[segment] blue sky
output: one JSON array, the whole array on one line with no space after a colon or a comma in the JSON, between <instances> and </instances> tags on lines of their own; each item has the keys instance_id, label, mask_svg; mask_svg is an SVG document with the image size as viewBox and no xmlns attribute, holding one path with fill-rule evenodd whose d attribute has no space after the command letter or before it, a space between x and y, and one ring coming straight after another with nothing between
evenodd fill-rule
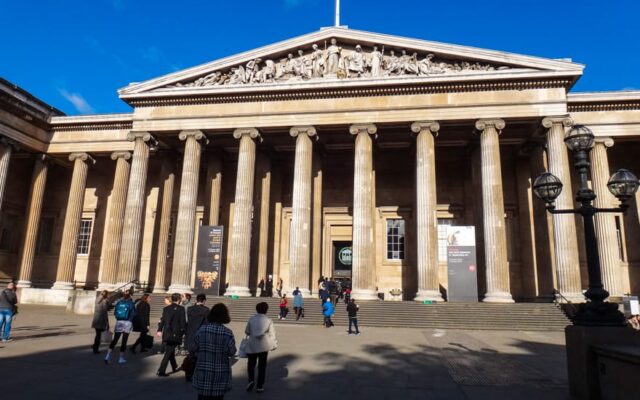
<instances>
[{"instance_id":1,"label":"blue sky","mask_svg":"<svg viewBox=\"0 0 640 400\"><path fill-rule=\"evenodd\" d=\"M68 114L128 112L131 108L117 97L117 90L131 82L142 81L243 51L314 31L333 24L334 0L154 0L0 0L3 38L0 47L0 75ZM356 29L552 58L568 57L587 66L584 75L572 91L591 91L640 89L640 3L635 0L554 0L490 0L486 1L386 0L342 0L342 23Z\"/></svg>"}]
</instances>

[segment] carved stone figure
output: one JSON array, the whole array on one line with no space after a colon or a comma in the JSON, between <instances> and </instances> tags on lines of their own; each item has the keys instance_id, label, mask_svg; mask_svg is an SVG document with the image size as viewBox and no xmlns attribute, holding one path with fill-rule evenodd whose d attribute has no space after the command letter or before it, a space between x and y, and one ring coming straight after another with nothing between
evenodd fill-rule
<instances>
[{"instance_id":1,"label":"carved stone figure","mask_svg":"<svg viewBox=\"0 0 640 400\"><path fill-rule=\"evenodd\" d=\"M275 77L276 72L276 68L275 63L269 59L265 61L265 66L257 72L255 78L256 82L264 83L273 82Z\"/></svg>"},{"instance_id":2,"label":"carved stone figure","mask_svg":"<svg viewBox=\"0 0 640 400\"><path fill-rule=\"evenodd\" d=\"M361 76L364 72L365 64L361 46L356 44L355 50L346 60L346 66L345 71L348 78L351 74L351 72L354 72L356 76Z\"/></svg>"},{"instance_id":3,"label":"carved stone figure","mask_svg":"<svg viewBox=\"0 0 640 400\"><path fill-rule=\"evenodd\" d=\"M397 75L401 72L400 71L401 68L399 59L395 54L393 50L391 50L390 55L386 60L384 67L385 73L387 76L392 75Z\"/></svg>"},{"instance_id":4,"label":"carved stone figure","mask_svg":"<svg viewBox=\"0 0 640 400\"><path fill-rule=\"evenodd\" d=\"M439 74L445 72L440 66L440 65L432 61L434 54L428 54L423 60L419 61L418 66L420 76L421 75Z\"/></svg>"},{"instance_id":5,"label":"carved stone figure","mask_svg":"<svg viewBox=\"0 0 640 400\"><path fill-rule=\"evenodd\" d=\"M319 49L318 44L313 44L312 47L313 51L311 55L312 69L312 77L317 78L322 77L324 72L325 64L325 56L323 50Z\"/></svg>"},{"instance_id":6,"label":"carved stone figure","mask_svg":"<svg viewBox=\"0 0 640 400\"><path fill-rule=\"evenodd\" d=\"M400 67L400 74L418 74L417 53L413 53L410 57L403 48L399 61Z\"/></svg>"},{"instance_id":7,"label":"carved stone figure","mask_svg":"<svg viewBox=\"0 0 640 400\"><path fill-rule=\"evenodd\" d=\"M297 76L304 78L302 79L307 79L311 78L312 74L312 67L311 60L305 57L303 50L298 50L297 69L298 67Z\"/></svg>"},{"instance_id":8,"label":"carved stone figure","mask_svg":"<svg viewBox=\"0 0 640 400\"><path fill-rule=\"evenodd\" d=\"M369 64L371 71L371 76L375 78L382 76L383 72L382 66L383 58L383 54L379 51L377 46L374 46L372 51L370 54L370 60Z\"/></svg>"},{"instance_id":9,"label":"carved stone figure","mask_svg":"<svg viewBox=\"0 0 640 400\"><path fill-rule=\"evenodd\" d=\"M229 80L229 84L239 84L246 83L245 79L246 79L245 71L243 66L241 65L236 68L232 68L231 71L231 75Z\"/></svg>"},{"instance_id":10,"label":"carved stone figure","mask_svg":"<svg viewBox=\"0 0 640 400\"><path fill-rule=\"evenodd\" d=\"M337 40L333 37L330 42L331 44L327 49L327 62L326 67L325 74L336 74L340 65L340 57L342 49L341 47L337 46Z\"/></svg>"},{"instance_id":11,"label":"carved stone figure","mask_svg":"<svg viewBox=\"0 0 640 400\"><path fill-rule=\"evenodd\" d=\"M258 71L258 67L261 60L262 59L258 58L248 62L246 65L245 74L245 82L252 83L256 81L255 76Z\"/></svg>"}]
</instances>

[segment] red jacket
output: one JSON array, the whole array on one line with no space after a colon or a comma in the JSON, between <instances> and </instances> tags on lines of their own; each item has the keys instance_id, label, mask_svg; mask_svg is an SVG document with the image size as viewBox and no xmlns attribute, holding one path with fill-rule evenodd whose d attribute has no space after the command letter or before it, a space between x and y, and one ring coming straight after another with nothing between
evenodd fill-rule
<instances>
[{"instance_id":1,"label":"red jacket","mask_svg":"<svg viewBox=\"0 0 640 400\"><path fill-rule=\"evenodd\" d=\"M282 308L286 308L288 304L288 300L286 298L282 298L280 301L279 307Z\"/></svg>"}]
</instances>

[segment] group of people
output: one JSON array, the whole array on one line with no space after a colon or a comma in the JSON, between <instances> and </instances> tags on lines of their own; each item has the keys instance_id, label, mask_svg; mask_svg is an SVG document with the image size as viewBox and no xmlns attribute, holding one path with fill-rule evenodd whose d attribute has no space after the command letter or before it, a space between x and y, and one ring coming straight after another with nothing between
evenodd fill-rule
<instances>
[{"instance_id":1,"label":"group of people","mask_svg":"<svg viewBox=\"0 0 640 400\"><path fill-rule=\"evenodd\" d=\"M349 303L351 296L351 282L347 280L342 281L338 279L322 277L322 275L318 281L318 295L324 304L327 298L330 298L333 305L336 306L338 300L344 300L345 305Z\"/></svg>"}]
</instances>

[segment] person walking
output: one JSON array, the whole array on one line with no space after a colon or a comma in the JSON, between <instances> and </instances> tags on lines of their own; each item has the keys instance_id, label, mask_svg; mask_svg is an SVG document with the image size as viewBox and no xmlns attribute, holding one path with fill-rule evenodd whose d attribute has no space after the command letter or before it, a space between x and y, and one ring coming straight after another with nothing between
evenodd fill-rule
<instances>
[{"instance_id":1,"label":"person walking","mask_svg":"<svg viewBox=\"0 0 640 400\"><path fill-rule=\"evenodd\" d=\"M117 292L110 296L108 291L103 290L95 302L94 313L91 326L95 331L94 344L93 342L92 349L94 354L98 354L100 353L99 349L102 338L102 333L110 329L108 312L113 306L113 301L118 298L122 294Z\"/></svg>"},{"instance_id":2,"label":"person walking","mask_svg":"<svg viewBox=\"0 0 640 400\"><path fill-rule=\"evenodd\" d=\"M332 322L331 318L334 314L334 307L333 303L330 298L327 298L323 306L324 325L328 328L334 326L333 322Z\"/></svg>"},{"instance_id":3,"label":"person walking","mask_svg":"<svg viewBox=\"0 0 640 400\"><path fill-rule=\"evenodd\" d=\"M158 325L157 336L162 338L165 348L164 355L156 375L163 377L167 377L166 370L168 363L171 363L173 372L177 372L178 366L175 357L175 348L181 344L185 332L186 324L186 316L184 308L180 305L181 297L180 293L174 293L171 297L172 303L164 308L162 316Z\"/></svg>"},{"instance_id":4,"label":"person walking","mask_svg":"<svg viewBox=\"0 0 640 400\"><path fill-rule=\"evenodd\" d=\"M268 305L265 301L256 305L256 314L249 319L245 329L245 333L247 337L248 377L247 391L251 391L255 386L258 393L263 392L266 375L267 358L268 352L276 349L278 344L275 329L272 320L267 317ZM256 381L255 373L256 363L258 367L257 382Z\"/></svg>"},{"instance_id":5,"label":"person walking","mask_svg":"<svg viewBox=\"0 0 640 400\"><path fill-rule=\"evenodd\" d=\"M206 294L198 294L196 297L196 304L187 310L187 323L185 341L185 346L189 352L189 357L195 360L195 354L191 349L194 344L194 340L199 329L207 323L207 319L210 312L209 308L205 306L206 300ZM185 378L187 382L192 381L193 371L185 370Z\"/></svg>"},{"instance_id":6,"label":"person walking","mask_svg":"<svg viewBox=\"0 0 640 400\"><path fill-rule=\"evenodd\" d=\"M198 394L198 400L222 400L225 393L231 390L231 371L230 358L235 356L237 350L234 336L232 331L223 325L230 323L229 309L221 302L212 307L206 318L209 324L203 324L197 331L189 348L195 355L197 360L193 377L193 386ZM199 307L196 305L191 308Z\"/></svg>"},{"instance_id":7,"label":"person walking","mask_svg":"<svg viewBox=\"0 0 640 400\"><path fill-rule=\"evenodd\" d=\"M182 301L181 305L184 307L185 311L186 320L188 321L188 309L193 305L192 301L192 297L190 293L184 293L182 296Z\"/></svg>"},{"instance_id":8,"label":"person walking","mask_svg":"<svg viewBox=\"0 0 640 400\"><path fill-rule=\"evenodd\" d=\"M302 292L300 291L298 287L295 288L297 289L293 292L294 294L294 302L293 300L294 311L296 315L296 321L300 319L300 317L304 317L304 308Z\"/></svg>"},{"instance_id":9,"label":"person walking","mask_svg":"<svg viewBox=\"0 0 640 400\"><path fill-rule=\"evenodd\" d=\"M288 303L288 300L285 293L281 298L279 305L279 311L280 309L279 318L281 320L286 319L286 316L288 311L287 307Z\"/></svg>"},{"instance_id":10,"label":"person walking","mask_svg":"<svg viewBox=\"0 0 640 400\"><path fill-rule=\"evenodd\" d=\"M0 294L0 337L3 343L10 341L10 333L13 319L17 313L17 305L18 301L16 293L16 288L14 283L10 282L4 290Z\"/></svg>"},{"instance_id":11,"label":"person walking","mask_svg":"<svg viewBox=\"0 0 640 400\"><path fill-rule=\"evenodd\" d=\"M265 284L265 287L266 297L273 297L273 280L272 275L269 275Z\"/></svg>"},{"instance_id":12,"label":"person walking","mask_svg":"<svg viewBox=\"0 0 640 400\"><path fill-rule=\"evenodd\" d=\"M359 306L356 304L355 299L351 299L348 304L346 308L347 312L348 312L349 324L348 334L352 336L352 324L355 328L355 335L361 335L358 327L357 314L359 310Z\"/></svg>"},{"instance_id":13,"label":"person walking","mask_svg":"<svg viewBox=\"0 0 640 400\"><path fill-rule=\"evenodd\" d=\"M133 328L132 320L135 318L135 310L134 303L131 297L132 292L128 290L124 292L123 297L116 302L114 309L114 313L116 320L113 339L110 344L107 354L103 361L108 365L110 362L111 353L122 336L122 338L118 363L121 364L127 363L124 356L127 346L127 340Z\"/></svg>"},{"instance_id":14,"label":"person walking","mask_svg":"<svg viewBox=\"0 0 640 400\"><path fill-rule=\"evenodd\" d=\"M133 321L133 331L141 333L138 338L130 348L130 351L135 354L137 345L140 345L140 351L145 352L147 351L145 343L146 343L150 326L150 308L149 301L150 295L146 293L136 302L136 315Z\"/></svg>"}]
</instances>

